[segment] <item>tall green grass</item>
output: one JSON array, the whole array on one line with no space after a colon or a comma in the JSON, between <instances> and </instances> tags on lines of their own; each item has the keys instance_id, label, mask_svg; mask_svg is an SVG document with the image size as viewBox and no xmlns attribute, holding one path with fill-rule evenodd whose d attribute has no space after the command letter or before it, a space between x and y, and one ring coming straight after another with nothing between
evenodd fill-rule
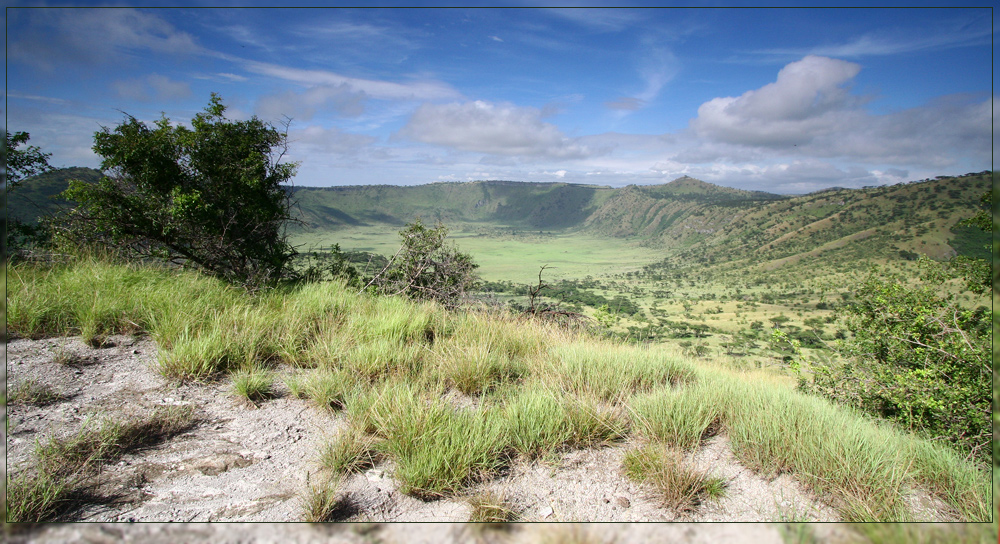
<instances>
[{"instance_id":1,"label":"tall green grass","mask_svg":"<svg viewBox=\"0 0 1000 544\"><path fill-rule=\"evenodd\" d=\"M513 393L504 406L504 416L509 427L509 435L512 448L519 454L529 458L537 458L566 447L580 448L608 443L627 435L627 424L619 412L601 404L594 399L578 398L556 390L536 381Z\"/></svg>"},{"instance_id":2,"label":"tall green grass","mask_svg":"<svg viewBox=\"0 0 1000 544\"><path fill-rule=\"evenodd\" d=\"M632 417L637 431L649 439L661 441L681 450L690 450L696 448L703 439L717 432L721 426L723 406L721 400L716 396L719 389L710 382L703 381L676 390L661 388L646 394L634 396L630 404Z\"/></svg>"},{"instance_id":3,"label":"tall green grass","mask_svg":"<svg viewBox=\"0 0 1000 544\"><path fill-rule=\"evenodd\" d=\"M502 453L507 441L507 427L495 412L480 410L467 411L454 409L439 397L428 396L409 388L396 386L370 405L369 409L376 433L386 439L379 446L396 464L395 477L399 480L402 491L424 499L433 499L459 492L465 484L480 480L492 474L504 464Z\"/></svg>"},{"instance_id":4,"label":"tall green grass","mask_svg":"<svg viewBox=\"0 0 1000 544\"><path fill-rule=\"evenodd\" d=\"M485 312L451 312L433 304L357 294L338 283L310 284L248 294L194 273L121 264L86 256L51 266L26 263L8 267L8 327L18 334L35 337L79 334L148 333L159 343L161 372L179 379L204 378L256 368L263 372L282 362L302 369L288 382L294 394L327 409L343 410L352 430L328 464L336 471L350 471L362 459L390 458L405 491L425 499L461 493L469 484L492 475L515 457L538 458L571 448L598 447L632 435L677 450L693 450L710 434L725 433L739 462L764 475L792 473L835 506L846 521L911 519L904 495L923 488L946 502L957 520L982 521L992 517L989 474L943 447L868 419L848 409L799 393L764 372L735 370L704 360L690 360L661 347L626 345L508 314ZM456 403L450 389L468 395Z\"/></svg>"},{"instance_id":5,"label":"tall green grass","mask_svg":"<svg viewBox=\"0 0 1000 544\"><path fill-rule=\"evenodd\" d=\"M554 347L551 351L550 372L560 380L564 388L579 394L590 394L608 402L623 403L631 394L648 391L659 386L688 381L694 375L689 365L654 349L593 342L592 340Z\"/></svg>"}]
</instances>

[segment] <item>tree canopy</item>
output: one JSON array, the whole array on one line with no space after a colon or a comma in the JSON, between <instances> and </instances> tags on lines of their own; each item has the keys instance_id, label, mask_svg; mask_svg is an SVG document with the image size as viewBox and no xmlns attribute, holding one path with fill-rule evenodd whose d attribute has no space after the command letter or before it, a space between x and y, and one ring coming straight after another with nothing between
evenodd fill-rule
<instances>
[{"instance_id":1,"label":"tree canopy","mask_svg":"<svg viewBox=\"0 0 1000 544\"><path fill-rule=\"evenodd\" d=\"M31 135L26 132L16 132L12 135L9 131L5 131L4 157L5 173L5 187L7 192L19 185L22 180L28 177L46 172L54 168L47 162L52 153L43 153L39 147L26 145Z\"/></svg>"},{"instance_id":2,"label":"tree canopy","mask_svg":"<svg viewBox=\"0 0 1000 544\"><path fill-rule=\"evenodd\" d=\"M221 98L213 92L208 106L191 120L191 128L171 122L165 115L151 127L131 116L112 130L106 127L95 133L94 151L102 157L101 168L106 174L96 185L73 181L63 196L80 203L70 216L70 233L90 242L101 242L141 257L154 257L185 265L193 265L233 283L253 287L272 283L290 274L288 263L295 252L288 242L284 228L291 217L290 191L282 185L293 177L297 164L280 162L287 150L287 123L283 131L255 117L244 121L227 120Z\"/></svg>"}]
</instances>

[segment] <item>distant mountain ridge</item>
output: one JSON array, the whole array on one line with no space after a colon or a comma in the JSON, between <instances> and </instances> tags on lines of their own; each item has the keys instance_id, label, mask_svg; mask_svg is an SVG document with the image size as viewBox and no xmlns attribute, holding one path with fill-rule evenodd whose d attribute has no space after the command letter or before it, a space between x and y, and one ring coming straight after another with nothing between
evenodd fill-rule
<instances>
[{"instance_id":1,"label":"distant mountain ridge","mask_svg":"<svg viewBox=\"0 0 1000 544\"><path fill-rule=\"evenodd\" d=\"M730 203L769 201L785 198L779 195L721 187L686 176L665 184L644 186L631 185L623 188L553 182L525 182L498 180L435 183L413 186L345 186L325 188L294 188L304 222L315 228L382 223L403 224L419 217L429 220L472 222L500 222L523 228L549 229L592 228L602 233L621 236L638 234L642 227L620 228L614 224L621 214L633 215L631 208L643 201L675 201L683 203L682 208L689 208L711 202Z\"/></svg>"},{"instance_id":2,"label":"distant mountain ridge","mask_svg":"<svg viewBox=\"0 0 1000 544\"><path fill-rule=\"evenodd\" d=\"M553 182L527 182L500 180L434 183L414 186L342 186L323 188L289 187L296 204L294 212L304 225L290 225L292 230L331 231L352 227L397 228L419 217L426 222L440 221L452 227L481 225L525 230L574 231L638 241L676 259L718 262L740 259L775 267L808 259L857 258L863 245L867 254L884 258L911 258L919 253L942 259L958 253L973 254L989 243L989 235L958 224L975 212L982 194L992 185L991 173L983 172L896 185L854 189L831 188L795 197L723 187L685 176L660 185L631 185L621 188ZM102 176L98 170L70 167L31 178L8 196L7 216L31 222L38 216L70 205L50 198L66 188L70 178L94 182Z\"/></svg>"},{"instance_id":3,"label":"distant mountain ridge","mask_svg":"<svg viewBox=\"0 0 1000 544\"><path fill-rule=\"evenodd\" d=\"M804 195L791 196L723 187L685 176L660 185L631 185L621 188L561 183L486 181L438 183L415 186L359 186L294 189L303 218L313 231L351 226L388 224L401 225L418 217L430 222L499 224L526 230L576 230L604 236L631 239L685 259L748 260L774 267L808 258L858 258L861 245L865 255L883 258L908 258L922 253L938 259L978 251L988 243L989 235L957 224L974 213L980 198L992 183L989 171L896 185L854 189L832 188Z\"/></svg>"}]
</instances>

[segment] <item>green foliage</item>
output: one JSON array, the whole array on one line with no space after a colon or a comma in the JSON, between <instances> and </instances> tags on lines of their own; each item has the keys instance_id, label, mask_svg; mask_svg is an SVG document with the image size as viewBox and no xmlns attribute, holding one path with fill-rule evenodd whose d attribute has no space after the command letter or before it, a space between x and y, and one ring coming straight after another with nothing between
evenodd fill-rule
<instances>
[{"instance_id":1,"label":"green foliage","mask_svg":"<svg viewBox=\"0 0 1000 544\"><path fill-rule=\"evenodd\" d=\"M360 252L354 252L346 253L342 251L339 244L335 244L326 251L310 251L297 254L295 261L303 263L304 269L301 273L303 280L311 282L333 280L345 281L348 285L358 288L362 286L361 274L358 270L359 258L381 263L383 268L388 262L383 256L375 255L369 256Z\"/></svg>"},{"instance_id":2,"label":"green foliage","mask_svg":"<svg viewBox=\"0 0 1000 544\"><path fill-rule=\"evenodd\" d=\"M989 457L991 437L991 372L992 334L990 312L984 307L969 309L961 306L954 295L945 294L944 284L955 276L946 266L923 258L920 263L924 271L921 284L913 285L906 276L874 268L855 292L855 303L846 309L847 326L854 334L853 339L844 343L844 353L849 359L841 365L819 365L813 382L803 387L838 401L858 407L867 412L898 422L905 427L948 441L966 453L972 453L984 463Z\"/></svg>"},{"instance_id":3,"label":"green foliage","mask_svg":"<svg viewBox=\"0 0 1000 544\"><path fill-rule=\"evenodd\" d=\"M253 287L272 283L289 274L286 266L294 251L285 239L284 226L290 218L291 203L283 184L294 175L295 164L280 162L287 148L287 134L254 117L246 121L230 121L224 117L225 107L214 92L208 107L191 121L194 130L173 123L164 116L151 127L131 116L113 130L106 127L96 133L94 151L103 157L101 168L109 174L95 184L73 181L63 197L79 202L64 231L69 237L86 242L107 243L131 255L160 258L176 263L195 265L232 283Z\"/></svg>"},{"instance_id":4,"label":"green foliage","mask_svg":"<svg viewBox=\"0 0 1000 544\"><path fill-rule=\"evenodd\" d=\"M12 135L9 131L5 131L4 158L4 172L5 200L10 198L10 193L16 187L20 187L24 178L54 170L48 162L51 153L44 153L36 146L24 146L31 137L27 132L17 132ZM17 255L33 246L47 243L49 236L47 229L31 223L25 223L20 219L7 216L3 252L4 259L8 258L8 254Z\"/></svg>"},{"instance_id":5,"label":"green foliage","mask_svg":"<svg viewBox=\"0 0 1000 544\"><path fill-rule=\"evenodd\" d=\"M16 132L12 135L9 131L5 131L4 157L5 171L5 190L9 192L20 184L22 180L33 175L40 174L53 169L48 163L51 153L44 153L36 146L30 146L20 147L27 143L30 138L30 134L26 132Z\"/></svg>"},{"instance_id":6,"label":"green foliage","mask_svg":"<svg viewBox=\"0 0 1000 544\"><path fill-rule=\"evenodd\" d=\"M457 248L445 245L448 229L439 223L433 228L424 226L419 218L399 233L403 240L401 248L388 267L373 280L381 292L387 294L404 294L415 299L434 300L448 306L456 306L466 292L475 286L478 280L475 270L478 266L469 254L460 252Z\"/></svg>"}]
</instances>

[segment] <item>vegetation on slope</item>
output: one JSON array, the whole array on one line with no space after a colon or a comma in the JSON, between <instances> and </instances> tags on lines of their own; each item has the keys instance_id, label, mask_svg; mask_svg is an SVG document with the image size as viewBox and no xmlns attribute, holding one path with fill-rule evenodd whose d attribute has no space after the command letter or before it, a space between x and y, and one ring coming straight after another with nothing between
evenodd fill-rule
<instances>
[{"instance_id":1,"label":"vegetation on slope","mask_svg":"<svg viewBox=\"0 0 1000 544\"><path fill-rule=\"evenodd\" d=\"M357 458L392 459L403 490L426 499L463 493L473 482L492 477L519 455L537 456L560 449L594 446L628 437L680 451L710 432L726 432L740 461L760 473L792 472L831 502L846 520L907 520L913 516L903 498L909 489L925 489L945 501L960 520L981 521L990 518L989 476L948 449L778 384L767 372L734 370L690 360L659 346L632 346L504 313L450 311L434 303L358 294L335 282L305 284L250 294L195 273L82 257L62 263L8 265L8 325L14 333L27 336L82 334L93 339L114 332L152 335L160 345L159 365L163 374L183 379L239 376L240 370L286 364L299 369L297 390L329 409L341 411L357 432L343 439L362 442ZM454 405L456 391L472 403ZM340 462L341 471L360 465Z\"/></svg>"}]
</instances>

